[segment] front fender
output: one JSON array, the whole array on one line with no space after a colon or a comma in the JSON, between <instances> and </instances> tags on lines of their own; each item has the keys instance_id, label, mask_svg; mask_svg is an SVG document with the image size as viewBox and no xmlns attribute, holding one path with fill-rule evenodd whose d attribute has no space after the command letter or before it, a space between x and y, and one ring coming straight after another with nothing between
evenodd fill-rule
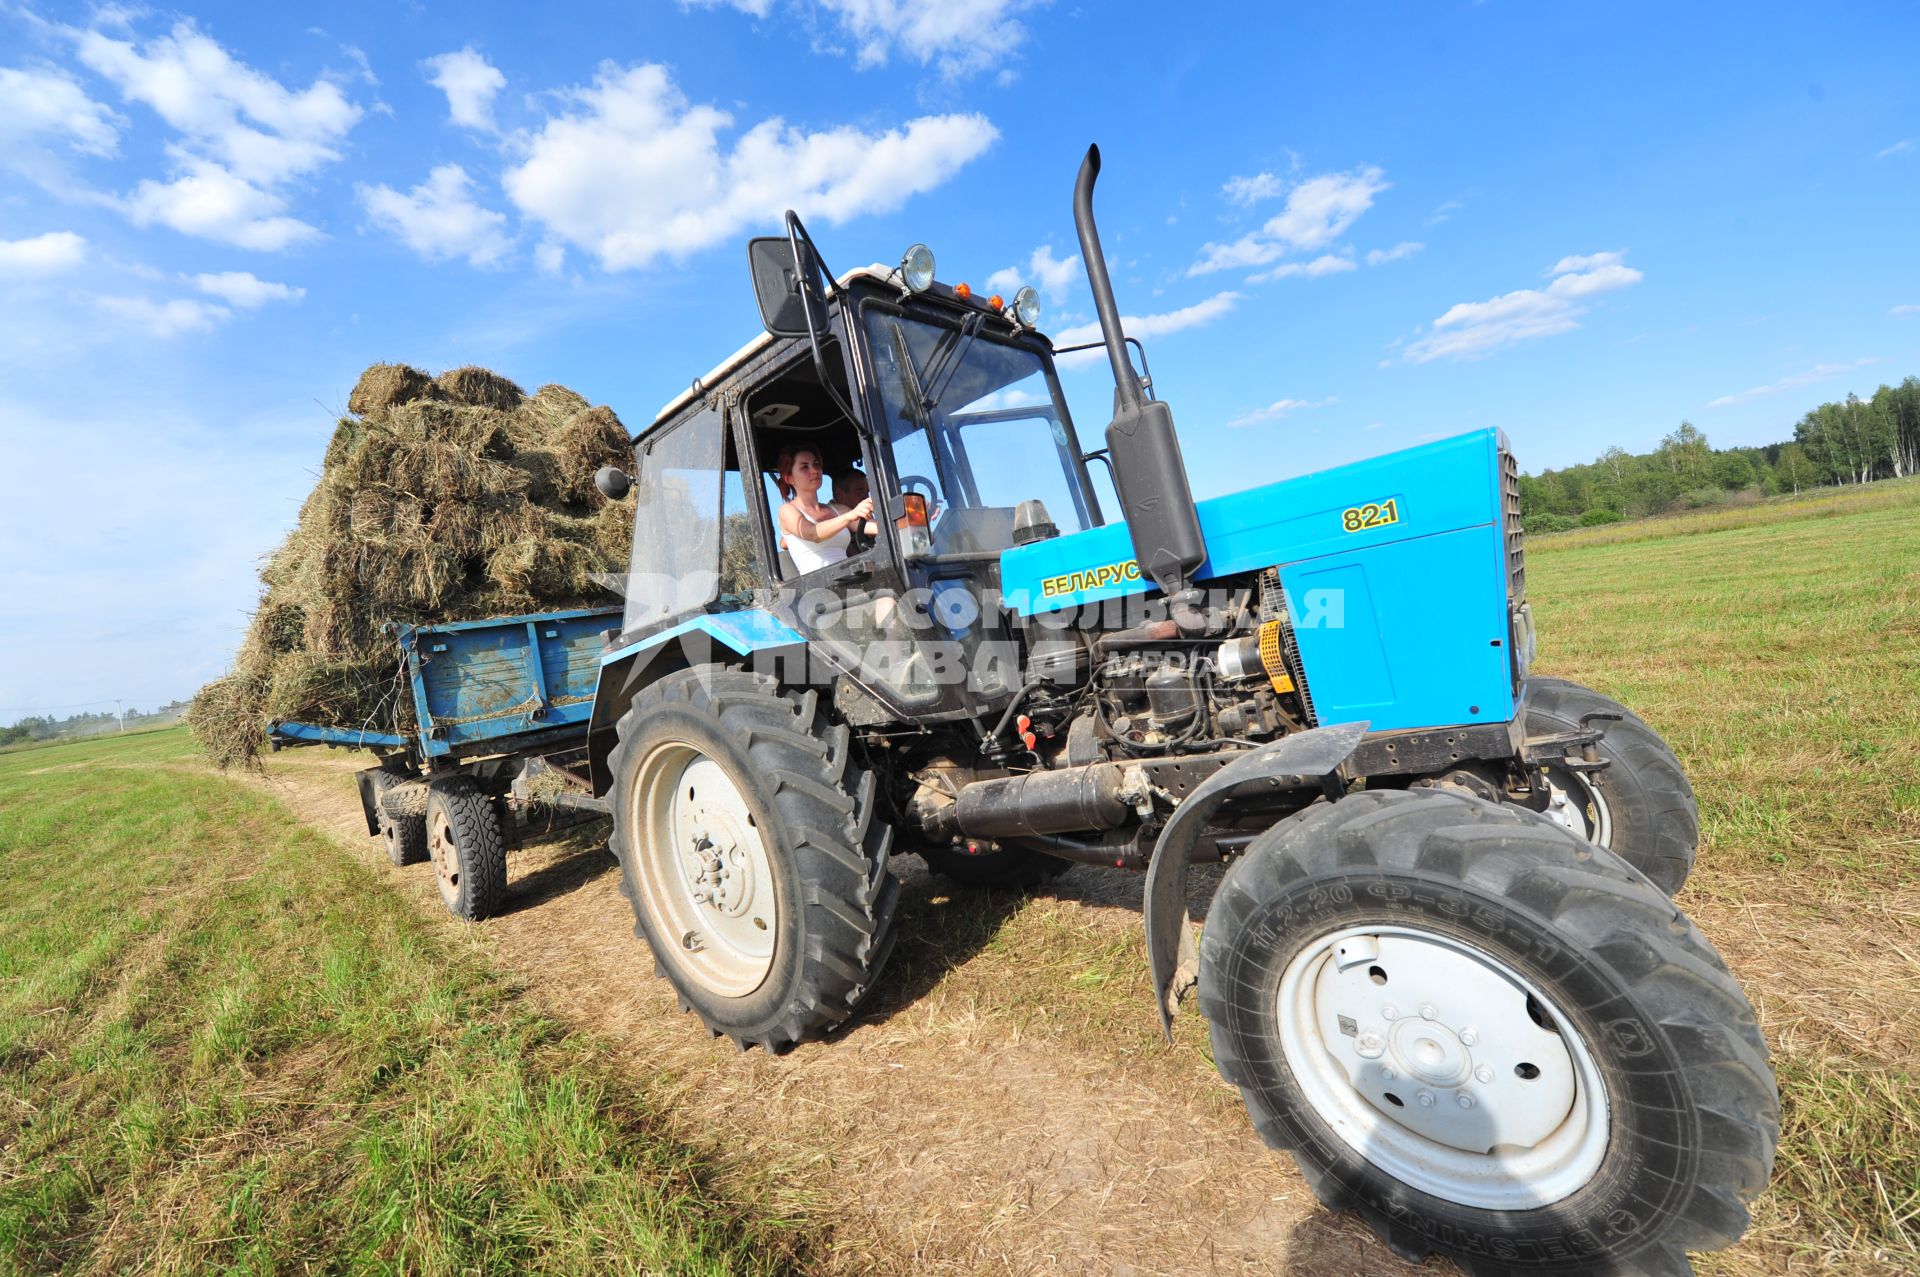
<instances>
[{"instance_id":1,"label":"front fender","mask_svg":"<svg viewBox=\"0 0 1920 1277\"><path fill-rule=\"evenodd\" d=\"M1144 908L1148 957L1156 999L1168 1038L1179 1000L1194 986L1197 978L1197 951L1186 906L1186 887L1194 846L1209 822L1231 796L1244 796L1261 789L1321 788L1365 737L1369 724L1363 721L1316 728L1284 738L1249 752L1213 774L1177 807L1154 846L1147 874Z\"/></svg>"}]
</instances>

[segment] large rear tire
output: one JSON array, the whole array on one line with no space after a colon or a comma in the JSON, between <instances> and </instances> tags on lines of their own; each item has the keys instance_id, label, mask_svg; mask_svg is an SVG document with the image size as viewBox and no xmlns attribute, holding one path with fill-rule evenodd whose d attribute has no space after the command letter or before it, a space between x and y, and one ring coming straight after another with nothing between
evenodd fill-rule
<instances>
[{"instance_id":1,"label":"large rear tire","mask_svg":"<svg viewBox=\"0 0 1920 1277\"><path fill-rule=\"evenodd\" d=\"M1262 1139L1292 1153L1323 1204L1357 1211L1404 1257L1443 1253L1474 1275L1691 1273L1686 1251L1720 1247L1739 1237L1771 1170L1779 1120L1778 1095L1751 1007L1707 940L1655 888L1616 857L1541 817L1460 794L1372 791L1313 807L1261 835L1227 873L1210 909L1202 941L1199 991L1220 1072L1240 1089Z\"/></svg>"},{"instance_id":2,"label":"large rear tire","mask_svg":"<svg viewBox=\"0 0 1920 1277\"><path fill-rule=\"evenodd\" d=\"M778 1052L845 1021L875 983L892 949L898 883L888 868L892 830L876 816L876 778L854 758L849 730L830 722L815 693L784 691L773 677L717 666L702 666L666 676L643 691L618 723L619 742L610 755L613 850L622 867L622 886L660 973L674 985L683 1008L699 1016L713 1034Z\"/></svg>"},{"instance_id":3,"label":"large rear tire","mask_svg":"<svg viewBox=\"0 0 1920 1277\"><path fill-rule=\"evenodd\" d=\"M1679 761L1657 732L1623 705L1579 684L1556 678L1530 678L1528 684L1526 728L1529 735L1546 735L1579 730L1582 716L1595 713L1619 715L1619 720L1596 722L1606 730L1599 748L1610 764L1597 772L1576 772L1550 767L1545 770L1552 795L1548 816L1620 856L1670 896L1678 892L1692 871L1699 840L1698 803Z\"/></svg>"},{"instance_id":4,"label":"large rear tire","mask_svg":"<svg viewBox=\"0 0 1920 1277\"><path fill-rule=\"evenodd\" d=\"M428 789L426 783L410 772L384 764L375 774L376 818L384 848L391 863L400 868L424 862L430 859L427 844L427 817Z\"/></svg>"}]
</instances>

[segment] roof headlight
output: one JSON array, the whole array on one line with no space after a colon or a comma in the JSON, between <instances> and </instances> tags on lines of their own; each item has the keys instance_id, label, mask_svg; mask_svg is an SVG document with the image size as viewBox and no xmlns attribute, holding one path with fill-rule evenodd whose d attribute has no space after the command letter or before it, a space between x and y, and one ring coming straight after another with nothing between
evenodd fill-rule
<instances>
[{"instance_id":1,"label":"roof headlight","mask_svg":"<svg viewBox=\"0 0 1920 1277\"><path fill-rule=\"evenodd\" d=\"M1027 329L1036 329L1040 312L1040 299L1036 289L1031 286L1022 286L1014 295L1008 312L1016 323Z\"/></svg>"},{"instance_id":2,"label":"roof headlight","mask_svg":"<svg viewBox=\"0 0 1920 1277\"><path fill-rule=\"evenodd\" d=\"M925 292L934 282L935 260L932 251L924 244L915 244L904 253L899 269L902 285L910 293L917 294Z\"/></svg>"}]
</instances>

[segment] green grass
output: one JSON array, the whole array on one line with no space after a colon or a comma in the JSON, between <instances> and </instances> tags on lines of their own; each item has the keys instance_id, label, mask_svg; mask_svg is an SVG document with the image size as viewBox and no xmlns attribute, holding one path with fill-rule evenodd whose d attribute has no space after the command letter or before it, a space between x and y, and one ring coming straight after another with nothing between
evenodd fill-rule
<instances>
[{"instance_id":1,"label":"green grass","mask_svg":"<svg viewBox=\"0 0 1920 1277\"><path fill-rule=\"evenodd\" d=\"M272 1271L296 1268L382 1272L595 1271L690 1274L783 1271L797 1259L798 1232L712 1186L697 1159L661 1133L632 1082L617 1081L592 1048L517 1004L515 991L476 954L437 935L403 899L259 791L205 772L178 730L41 749L0 759L0 1223L0 1271Z\"/></svg>"}]
</instances>

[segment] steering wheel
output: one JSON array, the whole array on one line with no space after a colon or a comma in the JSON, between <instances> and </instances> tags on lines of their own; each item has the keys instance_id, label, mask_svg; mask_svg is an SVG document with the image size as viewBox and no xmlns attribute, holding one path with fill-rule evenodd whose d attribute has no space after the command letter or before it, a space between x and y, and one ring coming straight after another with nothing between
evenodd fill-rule
<instances>
[{"instance_id":1,"label":"steering wheel","mask_svg":"<svg viewBox=\"0 0 1920 1277\"><path fill-rule=\"evenodd\" d=\"M919 475L902 475L899 479L899 483L903 496L912 485L918 484L924 486L926 490L926 494L930 507L938 498L938 490L930 478Z\"/></svg>"}]
</instances>

